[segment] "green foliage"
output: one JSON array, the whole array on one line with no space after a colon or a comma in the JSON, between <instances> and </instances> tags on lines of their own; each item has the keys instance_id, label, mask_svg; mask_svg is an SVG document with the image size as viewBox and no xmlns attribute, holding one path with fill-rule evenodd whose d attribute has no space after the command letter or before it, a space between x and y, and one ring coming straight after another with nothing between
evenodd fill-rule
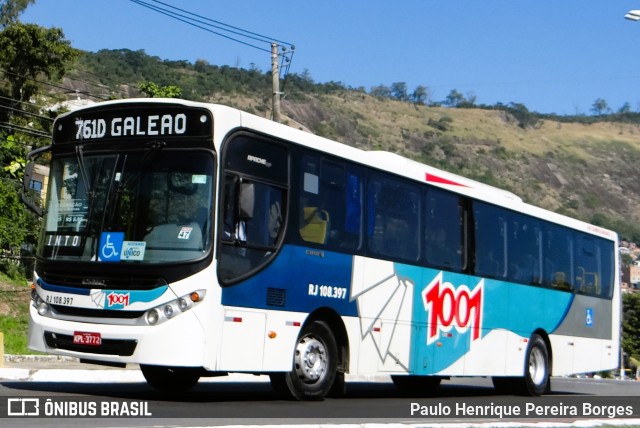
<instances>
[{"instance_id":1,"label":"green foliage","mask_svg":"<svg viewBox=\"0 0 640 428\"><path fill-rule=\"evenodd\" d=\"M539 126L541 121L540 115L534 112L530 112L524 104L512 102L506 105L499 103L496 104L495 109L505 111L511 115L516 121L519 127L523 129L531 128L535 128Z\"/></svg>"},{"instance_id":2,"label":"green foliage","mask_svg":"<svg viewBox=\"0 0 640 428\"><path fill-rule=\"evenodd\" d=\"M443 104L452 107L457 107L465 101L464 95L455 89L452 89L443 102Z\"/></svg>"},{"instance_id":3,"label":"green foliage","mask_svg":"<svg viewBox=\"0 0 640 428\"><path fill-rule=\"evenodd\" d=\"M254 68L246 70L224 66L210 65L206 60L197 60L195 64L184 61L170 61L147 55L144 50L133 51L128 49L118 50L101 50L96 53L86 53L79 61L79 70L90 70L90 74L100 76L101 83L113 87L116 93L116 86L124 82L153 82L159 87L174 87L181 88L182 92L181 97L192 100L201 101L206 99L213 93L246 93L261 94L267 97L271 97L271 76ZM308 84L299 79L295 82L303 85ZM82 71L78 71L78 76L82 77ZM288 88L293 85L289 81ZM95 76L90 78L95 81Z\"/></svg>"},{"instance_id":4,"label":"green foliage","mask_svg":"<svg viewBox=\"0 0 640 428\"><path fill-rule=\"evenodd\" d=\"M24 145L17 142L14 135L8 135L0 139L0 165L4 165L3 170L4 173L0 172L0 177L7 177L19 179L20 177L20 173L25 164L25 160L24 156L26 155Z\"/></svg>"},{"instance_id":5,"label":"green foliage","mask_svg":"<svg viewBox=\"0 0 640 428\"><path fill-rule=\"evenodd\" d=\"M599 98L594 101L594 102L591 108L592 113L597 116L601 116L605 114L610 112L610 109L606 100L602 99L603 98Z\"/></svg>"},{"instance_id":6,"label":"green foliage","mask_svg":"<svg viewBox=\"0 0 640 428\"><path fill-rule=\"evenodd\" d=\"M446 115L436 120L431 118L428 120L427 124L432 127L440 131L445 132L450 130L452 126L453 120L450 116Z\"/></svg>"},{"instance_id":7,"label":"green foliage","mask_svg":"<svg viewBox=\"0 0 640 428\"><path fill-rule=\"evenodd\" d=\"M0 27L4 27L11 23L13 23L17 21L19 15L31 4L35 2L35 0L0 0Z\"/></svg>"},{"instance_id":8,"label":"green foliage","mask_svg":"<svg viewBox=\"0 0 640 428\"><path fill-rule=\"evenodd\" d=\"M623 306L622 315L623 313L622 326L622 347L628 356L636 360L640 360L640 293L634 293L632 294L623 294L623 298L622 300Z\"/></svg>"},{"instance_id":9,"label":"green foliage","mask_svg":"<svg viewBox=\"0 0 640 428\"><path fill-rule=\"evenodd\" d=\"M0 213L0 251L15 254L19 254L22 243L35 241L35 234L36 222L32 215L26 210L19 197L20 191L20 185L15 180L5 179L0 179L0 205L3 209Z\"/></svg>"},{"instance_id":10,"label":"green foliage","mask_svg":"<svg viewBox=\"0 0 640 428\"><path fill-rule=\"evenodd\" d=\"M0 315L0 331L4 333L4 351L8 354L16 354L20 355L33 353L27 349L28 331L28 327L29 299L30 289L24 284L18 287L4 287L0 288L0 300L9 308L9 314L5 315Z\"/></svg>"},{"instance_id":11,"label":"green foliage","mask_svg":"<svg viewBox=\"0 0 640 428\"><path fill-rule=\"evenodd\" d=\"M141 92L147 96L153 98L180 98L182 94L182 89L175 85L159 86L153 82L140 82L138 86Z\"/></svg>"},{"instance_id":12,"label":"green foliage","mask_svg":"<svg viewBox=\"0 0 640 428\"><path fill-rule=\"evenodd\" d=\"M64 35L61 29L57 28L47 29L34 24L11 23L0 34L0 67L4 71L4 76L10 85L10 98L20 101L29 101L38 90L36 79L43 75L49 79L57 79L62 77L69 63L73 62L80 55L80 51L71 47L70 42L64 39Z\"/></svg>"}]
</instances>

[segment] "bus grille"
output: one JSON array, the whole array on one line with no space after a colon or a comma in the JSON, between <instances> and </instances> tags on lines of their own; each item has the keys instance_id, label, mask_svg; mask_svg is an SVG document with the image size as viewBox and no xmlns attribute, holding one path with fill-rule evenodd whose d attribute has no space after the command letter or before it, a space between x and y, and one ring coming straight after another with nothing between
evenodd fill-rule
<instances>
[{"instance_id":1,"label":"bus grille","mask_svg":"<svg viewBox=\"0 0 640 428\"><path fill-rule=\"evenodd\" d=\"M115 310L95 309L91 309L57 305L51 305L57 314L68 316L72 316L92 318L117 319L135 319L141 317L144 313L144 311L123 311Z\"/></svg>"},{"instance_id":2,"label":"bus grille","mask_svg":"<svg viewBox=\"0 0 640 428\"><path fill-rule=\"evenodd\" d=\"M159 286L168 285L163 278L153 277L127 276L123 277L91 277L89 278L85 275L77 275L66 273L53 273L44 271L41 276L44 281L50 284L62 285L70 287L75 287L84 289L91 288L121 289L132 290L144 290L154 288Z\"/></svg>"},{"instance_id":3,"label":"bus grille","mask_svg":"<svg viewBox=\"0 0 640 428\"><path fill-rule=\"evenodd\" d=\"M73 344L73 336L49 332L45 332L44 337L48 347L64 350L104 355L131 356L134 352L137 345L137 340L106 339L102 339L102 344L99 346Z\"/></svg>"}]
</instances>

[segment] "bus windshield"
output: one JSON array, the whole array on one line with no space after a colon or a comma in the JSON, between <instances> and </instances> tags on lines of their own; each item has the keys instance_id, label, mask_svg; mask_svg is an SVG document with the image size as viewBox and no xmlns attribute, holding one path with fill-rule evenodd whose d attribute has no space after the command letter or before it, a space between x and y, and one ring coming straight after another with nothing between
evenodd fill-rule
<instances>
[{"instance_id":1,"label":"bus windshield","mask_svg":"<svg viewBox=\"0 0 640 428\"><path fill-rule=\"evenodd\" d=\"M42 238L38 248L38 255L46 259L77 261L144 263L166 263L200 259L210 247L211 216L213 196L212 185L214 170L214 157L208 151L180 151L164 149L159 145L144 151L121 152L117 154L85 154L80 147L75 154L56 157L52 160Z\"/></svg>"}]
</instances>

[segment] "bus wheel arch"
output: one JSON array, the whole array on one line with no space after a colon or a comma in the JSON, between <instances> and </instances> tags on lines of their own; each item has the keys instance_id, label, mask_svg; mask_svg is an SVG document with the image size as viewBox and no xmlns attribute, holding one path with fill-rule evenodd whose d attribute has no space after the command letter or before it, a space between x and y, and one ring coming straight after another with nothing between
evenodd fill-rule
<instances>
[{"instance_id":1,"label":"bus wheel arch","mask_svg":"<svg viewBox=\"0 0 640 428\"><path fill-rule=\"evenodd\" d=\"M270 373L271 385L278 393L289 396L299 400L319 400L328 395L335 396L343 395L345 391L344 374L348 361L348 347L346 339L346 330L339 316L333 310L326 309L316 311L310 315L302 327L293 352L293 369L289 372Z\"/></svg>"},{"instance_id":2,"label":"bus wheel arch","mask_svg":"<svg viewBox=\"0 0 640 428\"><path fill-rule=\"evenodd\" d=\"M523 362L523 375L519 377L493 377L492 379L494 386L500 393L507 394L513 393L522 395L537 396L551 392L552 354L552 350L550 341L548 336L544 330L539 329L534 331L528 341Z\"/></svg>"},{"instance_id":3,"label":"bus wheel arch","mask_svg":"<svg viewBox=\"0 0 640 428\"><path fill-rule=\"evenodd\" d=\"M161 392L170 393L176 393L185 392L196 384L200 378L202 373L202 369L189 367L175 367L148 365L141 364L140 368L148 384Z\"/></svg>"},{"instance_id":4,"label":"bus wheel arch","mask_svg":"<svg viewBox=\"0 0 640 428\"><path fill-rule=\"evenodd\" d=\"M322 321L327 323L336 341L337 348L338 352L337 357L337 369L333 385L328 395L332 397L340 397L346 395L346 390L345 375L348 371L350 358L349 344L347 332L342 318L332 309L324 307L312 312L305 323L305 325L316 320Z\"/></svg>"}]
</instances>

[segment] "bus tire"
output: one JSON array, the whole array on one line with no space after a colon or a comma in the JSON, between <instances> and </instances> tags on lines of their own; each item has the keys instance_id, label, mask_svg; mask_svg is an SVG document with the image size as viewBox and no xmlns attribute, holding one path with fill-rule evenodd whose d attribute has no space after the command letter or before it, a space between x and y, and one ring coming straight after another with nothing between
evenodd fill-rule
<instances>
[{"instance_id":1,"label":"bus tire","mask_svg":"<svg viewBox=\"0 0 640 428\"><path fill-rule=\"evenodd\" d=\"M337 374L337 346L336 341L328 325L321 321L314 321L303 329L298 339L293 356L293 370L286 373L274 373L270 375L272 386L279 393L285 392L294 398L300 400L321 400L330 392Z\"/></svg>"},{"instance_id":2,"label":"bus tire","mask_svg":"<svg viewBox=\"0 0 640 428\"><path fill-rule=\"evenodd\" d=\"M534 396L539 396L549 391L550 385L550 369L549 354L546 343L540 335L534 334L530 339L526 354L524 376L522 380L522 391L525 395Z\"/></svg>"},{"instance_id":3,"label":"bus tire","mask_svg":"<svg viewBox=\"0 0 640 428\"><path fill-rule=\"evenodd\" d=\"M165 392L184 392L191 388L199 381L200 375L200 369L196 368L188 368L146 365L140 365L141 370L148 384L158 390Z\"/></svg>"}]
</instances>

